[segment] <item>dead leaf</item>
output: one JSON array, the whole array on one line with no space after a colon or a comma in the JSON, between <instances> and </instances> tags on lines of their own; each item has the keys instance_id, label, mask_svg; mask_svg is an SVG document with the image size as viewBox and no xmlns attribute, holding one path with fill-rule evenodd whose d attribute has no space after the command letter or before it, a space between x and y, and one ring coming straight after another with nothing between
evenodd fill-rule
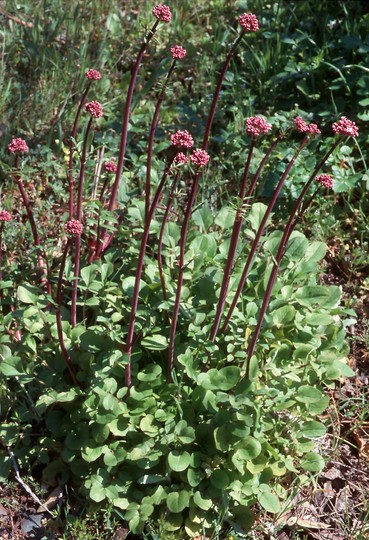
<instances>
[{"instance_id":1,"label":"dead leaf","mask_svg":"<svg viewBox=\"0 0 369 540\"><path fill-rule=\"evenodd\" d=\"M307 529L327 529L331 528L330 525L321 522L317 522L304 519L300 518L299 520L298 518L296 524L300 527Z\"/></svg>"},{"instance_id":2,"label":"dead leaf","mask_svg":"<svg viewBox=\"0 0 369 540\"><path fill-rule=\"evenodd\" d=\"M49 510L54 507L62 500L63 496L63 491L62 487L58 486L52 490L47 499L43 504L43 505L38 507L37 512L37 513L41 513L45 511L45 508Z\"/></svg>"},{"instance_id":3,"label":"dead leaf","mask_svg":"<svg viewBox=\"0 0 369 540\"><path fill-rule=\"evenodd\" d=\"M353 433L359 452L360 457L366 460L369 460L369 437L367 433L362 429L358 429L353 432Z\"/></svg>"}]
</instances>

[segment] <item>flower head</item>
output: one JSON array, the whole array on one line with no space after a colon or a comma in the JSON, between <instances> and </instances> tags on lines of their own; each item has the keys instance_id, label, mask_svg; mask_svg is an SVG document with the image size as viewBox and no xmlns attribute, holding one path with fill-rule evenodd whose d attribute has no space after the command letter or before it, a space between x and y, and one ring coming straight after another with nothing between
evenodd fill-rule
<instances>
[{"instance_id":1,"label":"flower head","mask_svg":"<svg viewBox=\"0 0 369 540\"><path fill-rule=\"evenodd\" d=\"M321 134L321 130L319 129L317 124L313 123L310 123L308 127L309 127L309 133L315 135L313 134L319 135L317 134Z\"/></svg>"},{"instance_id":2,"label":"flower head","mask_svg":"<svg viewBox=\"0 0 369 540\"><path fill-rule=\"evenodd\" d=\"M254 14L250 13L245 13L239 17L239 21L242 28L248 31L257 31L259 28L258 20Z\"/></svg>"},{"instance_id":3,"label":"flower head","mask_svg":"<svg viewBox=\"0 0 369 540\"><path fill-rule=\"evenodd\" d=\"M11 142L8 145L8 150L13 154L17 152L21 153L24 152L28 152L29 150L26 141L20 138L13 138Z\"/></svg>"},{"instance_id":4,"label":"flower head","mask_svg":"<svg viewBox=\"0 0 369 540\"><path fill-rule=\"evenodd\" d=\"M95 69L89 69L85 74L87 78L87 79L92 80L97 80L101 79L101 75L100 72Z\"/></svg>"},{"instance_id":5,"label":"flower head","mask_svg":"<svg viewBox=\"0 0 369 540\"><path fill-rule=\"evenodd\" d=\"M103 109L100 103L96 101L92 101L88 103L87 103L85 107L85 110L90 113L91 116L95 118L99 118L103 116Z\"/></svg>"},{"instance_id":6,"label":"flower head","mask_svg":"<svg viewBox=\"0 0 369 540\"><path fill-rule=\"evenodd\" d=\"M70 235L75 236L79 236L82 234L83 228L82 224L79 220L73 219L68 221L67 222L64 227L66 232Z\"/></svg>"},{"instance_id":7,"label":"flower head","mask_svg":"<svg viewBox=\"0 0 369 540\"><path fill-rule=\"evenodd\" d=\"M170 22L171 20L172 15L170 9L167 5L163 4L158 4L153 8L152 12L155 17L159 20L165 22Z\"/></svg>"},{"instance_id":8,"label":"flower head","mask_svg":"<svg viewBox=\"0 0 369 540\"><path fill-rule=\"evenodd\" d=\"M334 133L336 134L340 134L354 137L358 136L358 129L355 122L348 119L344 116L343 115L338 122L333 123L332 128Z\"/></svg>"},{"instance_id":9,"label":"flower head","mask_svg":"<svg viewBox=\"0 0 369 540\"><path fill-rule=\"evenodd\" d=\"M311 123L312 124L308 124L299 116L294 119L295 126L300 133L307 133L313 135L317 135L321 133L320 129L318 128L317 124Z\"/></svg>"},{"instance_id":10,"label":"flower head","mask_svg":"<svg viewBox=\"0 0 369 540\"><path fill-rule=\"evenodd\" d=\"M196 165L200 167L202 167L206 166L210 158L209 154L204 150L200 149L195 149L191 155L190 158L192 162Z\"/></svg>"},{"instance_id":11,"label":"flower head","mask_svg":"<svg viewBox=\"0 0 369 540\"><path fill-rule=\"evenodd\" d=\"M316 177L316 181L324 187L331 189L333 186L333 178L331 175L323 173L323 174L320 175Z\"/></svg>"},{"instance_id":12,"label":"flower head","mask_svg":"<svg viewBox=\"0 0 369 540\"><path fill-rule=\"evenodd\" d=\"M188 159L186 155L184 153L180 152L179 152L174 159L175 163L179 165L182 164L186 164L188 163Z\"/></svg>"},{"instance_id":13,"label":"flower head","mask_svg":"<svg viewBox=\"0 0 369 540\"><path fill-rule=\"evenodd\" d=\"M8 211L4 210L3 210L1 211L0 212L0 222L10 221L12 220L12 216L11 215Z\"/></svg>"},{"instance_id":14,"label":"flower head","mask_svg":"<svg viewBox=\"0 0 369 540\"><path fill-rule=\"evenodd\" d=\"M254 116L256 117L251 117L247 118L245 122L246 126L246 132L252 136L256 137L262 134L265 134L272 129L272 125L267 123L263 117L259 116Z\"/></svg>"},{"instance_id":15,"label":"flower head","mask_svg":"<svg viewBox=\"0 0 369 540\"><path fill-rule=\"evenodd\" d=\"M170 51L173 58L174 59L183 59L187 53L186 49L179 45L174 45L176 46L171 47Z\"/></svg>"},{"instance_id":16,"label":"flower head","mask_svg":"<svg viewBox=\"0 0 369 540\"><path fill-rule=\"evenodd\" d=\"M189 148L193 146L194 142L192 135L186 130L178 130L177 132L171 135L170 139L173 146L185 148Z\"/></svg>"},{"instance_id":17,"label":"flower head","mask_svg":"<svg viewBox=\"0 0 369 540\"><path fill-rule=\"evenodd\" d=\"M114 161L108 161L104 163L104 170L108 172L115 173L117 170L117 166Z\"/></svg>"}]
</instances>

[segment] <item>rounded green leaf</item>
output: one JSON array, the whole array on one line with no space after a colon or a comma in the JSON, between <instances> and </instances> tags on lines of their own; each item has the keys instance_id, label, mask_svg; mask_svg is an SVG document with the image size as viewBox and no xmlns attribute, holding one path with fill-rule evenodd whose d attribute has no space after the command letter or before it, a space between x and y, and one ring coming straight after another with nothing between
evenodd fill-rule
<instances>
[{"instance_id":1,"label":"rounded green leaf","mask_svg":"<svg viewBox=\"0 0 369 540\"><path fill-rule=\"evenodd\" d=\"M201 492L198 491L194 494L193 499L194 503L200 508L206 511L210 509L212 505L212 500L208 497L202 495Z\"/></svg>"},{"instance_id":2,"label":"rounded green leaf","mask_svg":"<svg viewBox=\"0 0 369 540\"><path fill-rule=\"evenodd\" d=\"M308 421L303 424L301 428L301 432L304 437L314 439L312 438L317 438L321 437L326 434L326 429L324 425L322 423L315 421Z\"/></svg>"},{"instance_id":3,"label":"rounded green leaf","mask_svg":"<svg viewBox=\"0 0 369 540\"><path fill-rule=\"evenodd\" d=\"M158 334L150 336L147 336L141 341L141 345L147 349L150 350L165 350L168 346L168 342L167 338L161 335Z\"/></svg>"},{"instance_id":4,"label":"rounded green leaf","mask_svg":"<svg viewBox=\"0 0 369 540\"><path fill-rule=\"evenodd\" d=\"M269 488L259 492L257 496L259 502L262 507L268 512L272 513L276 513L280 512L281 509L280 504L278 497L271 492Z\"/></svg>"},{"instance_id":5,"label":"rounded green leaf","mask_svg":"<svg viewBox=\"0 0 369 540\"><path fill-rule=\"evenodd\" d=\"M198 384L204 388L208 390L217 390L228 391L234 387L239 382L240 376L240 368L233 366L227 366L218 370L214 368L209 370L205 373L200 373L198 380Z\"/></svg>"},{"instance_id":6,"label":"rounded green leaf","mask_svg":"<svg viewBox=\"0 0 369 540\"><path fill-rule=\"evenodd\" d=\"M191 458L190 454L186 451L172 450L168 455L168 464L172 471L179 472L186 470L190 464Z\"/></svg>"},{"instance_id":7,"label":"rounded green leaf","mask_svg":"<svg viewBox=\"0 0 369 540\"><path fill-rule=\"evenodd\" d=\"M169 493L167 500L167 506L169 510L174 513L181 513L184 509L188 507L190 499L190 493L186 490L180 490L182 491Z\"/></svg>"},{"instance_id":8,"label":"rounded green leaf","mask_svg":"<svg viewBox=\"0 0 369 540\"><path fill-rule=\"evenodd\" d=\"M323 457L318 454L314 452L308 452L304 457L300 463L301 467L305 470L312 472L319 472L324 468L325 464Z\"/></svg>"},{"instance_id":9,"label":"rounded green leaf","mask_svg":"<svg viewBox=\"0 0 369 540\"><path fill-rule=\"evenodd\" d=\"M323 396L324 395L322 391L317 388L310 386L305 385L298 388L296 398L297 400L308 404L318 402Z\"/></svg>"},{"instance_id":10,"label":"rounded green leaf","mask_svg":"<svg viewBox=\"0 0 369 540\"><path fill-rule=\"evenodd\" d=\"M217 488L220 489L224 489L229 486L230 482L229 476L228 475L225 471L218 469L214 471L213 472L210 479L212 485Z\"/></svg>"}]
</instances>

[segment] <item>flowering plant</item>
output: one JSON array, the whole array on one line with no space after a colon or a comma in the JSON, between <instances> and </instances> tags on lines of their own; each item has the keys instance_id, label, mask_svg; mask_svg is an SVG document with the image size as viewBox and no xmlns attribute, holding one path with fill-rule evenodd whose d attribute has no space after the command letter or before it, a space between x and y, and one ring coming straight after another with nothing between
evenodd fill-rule
<instances>
[{"instance_id":1,"label":"flowering plant","mask_svg":"<svg viewBox=\"0 0 369 540\"><path fill-rule=\"evenodd\" d=\"M88 70L73 124L66 137L68 151L67 194L57 249L45 249L47 234L38 223L22 178L22 160L32 144L17 137L8 144L14 181L27 214L35 253L28 278L13 284L9 262L2 259L2 333L0 374L16 388L26 385L32 408L24 412L23 401L6 411L5 445L20 447L17 458L23 467L43 465L44 480L53 481L57 476L75 484L96 503L109 502L121 511L132 532L139 534L150 520L164 520L173 531L184 529L190 538L212 530L217 516L246 530L252 525L255 504L272 513L278 513L285 492L279 476L319 471L325 460L315 451L314 440L325 433L325 425L315 419L328 406L323 387L352 372L345 362L344 332L339 287L319 285L318 264L326 252L323 242L310 242L297 228L306 209L317 202L322 191L333 187L333 177L327 172L329 161L344 139L358 136L356 123L343 117L334 122L320 152L321 128L298 115L285 130L271 118L270 123L261 115L246 117L241 135L244 160L237 202L216 208L196 202L203 183L218 165L212 146L214 116L229 65L243 40L260 28L256 15L249 13L239 16L239 33L229 50L212 96L201 139L189 125L180 125L166 135L162 161L154 152L161 109L177 63L187 53L180 44L170 48L171 62L148 123L144 183L122 197L122 177L125 170L132 102L141 62L162 21L168 24L173 16L168 6L159 3L152 11L154 22L143 42L131 72L116 155L103 163L95 154L94 142L96 118L104 129L104 109L98 100L86 101L92 88L97 95L99 80L106 76L93 69ZM279 195L305 149L313 144L318 157L281 229L265 235ZM267 205L256 201L257 185L280 145L289 136L293 150L283 162L282 172ZM10 212L0 211L0 244L9 227L17 226ZM97 162L93 181L95 197L91 197L90 162ZM8 455L2 454L4 467L9 465ZM18 421L22 430L11 430ZM34 441L30 450L28 433Z\"/></svg>"}]
</instances>

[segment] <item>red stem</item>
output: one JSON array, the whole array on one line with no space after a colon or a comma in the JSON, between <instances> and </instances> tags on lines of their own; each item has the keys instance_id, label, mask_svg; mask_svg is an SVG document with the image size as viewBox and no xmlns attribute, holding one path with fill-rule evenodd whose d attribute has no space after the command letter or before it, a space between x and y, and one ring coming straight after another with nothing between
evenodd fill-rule
<instances>
[{"instance_id":1,"label":"red stem","mask_svg":"<svg viewBox=\"0 0 369 540\"><path fill-rule=\"evenodd\" d=\"M138 261L136 269L135 281L132 299L126 345L125 352L127 353L129 360L125 368L125 378L126 386L130 389L131 383L131 363L130 363L132 352L134 336L134 328L137 310L140 284L143 268L145 252L150 229L150 225L154 215L158 202L161 193L175 156L175 153L170 159L165 169L149 210L148 218L144 224L144 229L142 234Z\"/></svg>"},{"instance_id":2,"label":"red stem","mask_svg":"<svg viewBox=\"0 0 369 540\"><path fill-rule=\"evenodd\" d=\"M63 335L61 310L62 304L62 286L63 276L66 260L67 255L71 244L71 239L68 239L64 249L61 263L59 272L56 295L56 301L57 305L56 312L56 320L58 336L61 351L75 386L80 386L76 378L76 373L70 357L66 348Z\"/></svg>"},{"instance_id":3,"label":"red stem","mask_svg":"<svg viewBox=\"0 0 369 540\"><path fill-rule=\"evenodd\" d=\"M77 220L81 221L82 217L83 185L84 183L87 151L87 143L92 124L93 117L90 117L84 138L81 160L79 179L77 196L76 217ZM78 234L75 239L75 253L74 274L74 278L72 286L71 307L71 323L74 328L77 323L77 307L78 285L78 281L80 265L81 238Z\"/></svg>"},{"instance_id":4,"label":"red stem","mask_svg":"<svg viewBox=\"0 0 369 540\"><path fill-rule=\"evenodd\" d=\"M174 59L164 81L163 86L158 98L155 109L150 129L148 141L147 162L146 173L145 196L145 221L148 217L150 202L151 178L151 170L152 162L153 148L155 133L157 127L160 110L168 82L176 64L176 59Z\"/></svg>"},{"instance_id":5,"label":"red stem","mask_svg":"<svg viewBox=\"0 0 369 540\"><path fill-rule=\"evenodd\" d=\"M47 277L45 267L45 262L41 254L41 248L40 241L35 220L30 202L24 188L23 182L19 174L19 157L17 154L15 157L14 167L16 171L15 178L24 206L25 206L32 233L35 246L39 248L37 251L37 255L38 265L41 272L40 280L42 284L47 290L49 292L51 286Z\"/></svg>"},{"instance_id":6,"label":"red stem","mask_svg":"<svg viewBox=\"0 0 369 540\"><path fill-rule=\"evenodd\" d=\"M213 343L217 333L224 307L229 286L230 279L238 243L240 233L243 221L243 205L246 188L246 184L248 180L249 169L255 144L255 140L253 136L249 149L248 155L243 174L239 196L241 203L241 207L237 208L236 214L231 237L230 244L221 287L215 316L209 339Z\"/></svg>"},{"instance_id":7,"label":"red stem","mask_svg":"<svg viewBox=\"0 0 369 540\"><path fill-rule=\"evenodd\" d=\"M167 381L171 382L171 374L174 363L174 342L175 338L179 312L181 292L183 281L185 246L191 212L195 199L199 182L200 175L200 171L197 171L194 176L189 199L186 209L184 219L181 230L180 247L179 270L175 302L173 310L172 321L170 333L169 349L167 371ZM230 49L218 79L209 113L202 144L202 149L206 150L208 146L210 134L214 118L216 108L224 78L234 53L244 34L243 29L240 34Z\"/></svg>"},{"instance_id":8,"label":"red stem","mask_svg":"<svg viewBox=\"0 0 369 540\"><path fill-rule=\"evenodd\" d=\"M273 266L259 314L258 322L247 350L248 358L248 363L246 376L248 376L250 359L253 355L267 309L280 265L287 243L292 233L297 222L297 218L294 222L294 220L303 199L314 179L319 171L342 139L341 136L332 146L314 170L308 181L305 185L292 210L285 228ZM304 209L311 203L312 197L308 202Z\"/></svg>"},{"instance_id":9,"label":"red stem","mask_svg":"<svg viewBox=\"0 0 369 540\"><path fill-rule=\"evenodd\" d=\"M69 193L69 219L72 220L74 213L74 189L73 166L73 159L74 145L74 141L76 137L78 127L78 123L82 108L86 100L88 92L91 86L92 81L90 79L80 101L76 114L72 129L71 136L69 143L69 156L68 171Z\"/></svg>"},{"instance_id":10,"label":"red stem","mask_svg":"<svg viewBox=\"0 0 369 540\"><path fill-rule=\"evenodd\" d=\"M284 172L274 192L271 200L263 217L256 235L254 239L243 271L241 277L238 287L223 325L221 329L222 334L226 331L231 317L236 306L245 284L249 269L252 263L261 237L264 231L266 223L273 209L279 194L288 175L298 156L308 141L310 137L305 137L291 159Z\"/></svg>"},{"instance_id":11,"label":"red stem","mask_svg":"<svg viewBox=\"0 0 369 540\"><path fill-rule=\"evenodd\" d=\"M174 192L176 187L179 175L179 170L174 179L169 196L167 206L163 218L159 235L157 255L158 259L158 265L161 284L163 296L163 298L166 302L167 298L165 280L163 269L162 260L162 246L165 227L168 220L168 216L171 208L174 196Z\"/></svg>"},{"instance_id":12,"label":"red stem","mask_svg":"<svg viewBox=\"0 0 369 540\"><path fill-rule=\"evenodd\" d=\"M114 209L120 183L124 163L126 148L131 105L136 81L143 56L148 45L155 33L159 21L157 20L149 32L141 46L140 50L133 68L132 76L130 82L128 90L122 124L122 130L117 168L114 184L113 184L110 198L108 206L108 210L111 211ZM100 256L108 242L106 231L105 230L102 239L103 241L97 247L97 251L96 255Z\"/></svg>"}]
</instances>

